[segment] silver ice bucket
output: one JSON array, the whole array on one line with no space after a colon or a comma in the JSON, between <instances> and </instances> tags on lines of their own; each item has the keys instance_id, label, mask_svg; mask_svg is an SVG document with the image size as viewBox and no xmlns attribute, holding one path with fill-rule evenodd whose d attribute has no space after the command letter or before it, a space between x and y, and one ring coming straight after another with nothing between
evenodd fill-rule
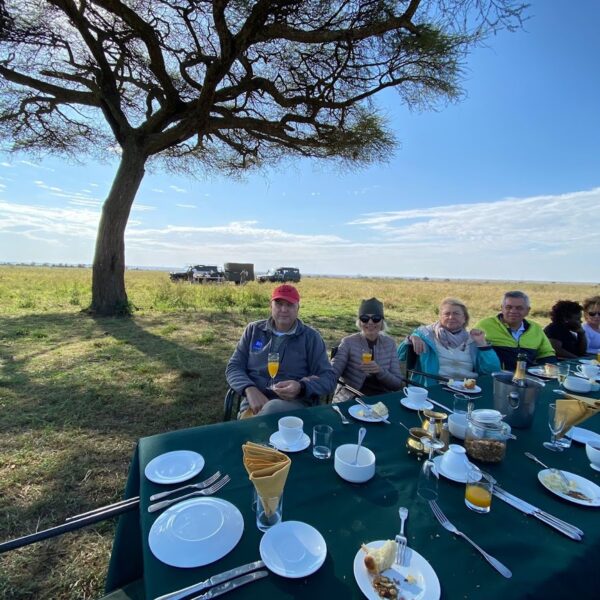
<instances>
[{"instance_id":1,"label":"silver ice bucket","mask_svg":"<svg viewBox=\"0 0 600 600\"><path fill-rule=\"evenodd\" d=\"M504 421L515 428L527 428L531 427L535 411L537 399L544 384L542 381L527 378L525 387L516 386L512 381L513 375L511 372L497 372L492 374L494 380L493 387L493 396L494 408L499 411L505 416Z\"/></svg>"}]
</instances>

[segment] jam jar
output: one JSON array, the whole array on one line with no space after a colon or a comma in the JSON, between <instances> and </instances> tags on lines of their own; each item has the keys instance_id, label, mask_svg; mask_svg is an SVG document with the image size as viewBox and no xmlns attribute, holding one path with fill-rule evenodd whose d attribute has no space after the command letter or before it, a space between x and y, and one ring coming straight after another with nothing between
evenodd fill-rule
<instances>
[{"instance_id":1,"label":"jam jar","mask_svg":"<svg viewBox=\"0 0 600 600\"><path fill-rule=\"evenodd\" d=\"M488 409L479 409L471 412L468 417L464 446L470 459L488 463L497 463L503 460L506 450L506 441L510 436L511 427L502 420L502 415L499 411Z\"/></svg>"}]
</instances>

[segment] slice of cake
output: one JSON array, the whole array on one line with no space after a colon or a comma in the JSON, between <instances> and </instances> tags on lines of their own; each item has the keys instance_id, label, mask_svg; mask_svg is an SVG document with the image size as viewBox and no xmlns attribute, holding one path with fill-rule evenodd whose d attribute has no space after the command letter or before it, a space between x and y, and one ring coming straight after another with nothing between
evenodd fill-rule
<instances>
[{"instance_id":1,"label":"slice of cake","mask_svg":"<svg viewBox=\"0 0 600 600\"><path fill-rule=\"evenodd\" d=\"M397 543L392 540L386 540L384 544L378 548L369 547L363 544L361 548L366 554L364 558L364 563L370 574L378 574L390 568L395 560L397 548Z\"/></svg>"}]
</instances>

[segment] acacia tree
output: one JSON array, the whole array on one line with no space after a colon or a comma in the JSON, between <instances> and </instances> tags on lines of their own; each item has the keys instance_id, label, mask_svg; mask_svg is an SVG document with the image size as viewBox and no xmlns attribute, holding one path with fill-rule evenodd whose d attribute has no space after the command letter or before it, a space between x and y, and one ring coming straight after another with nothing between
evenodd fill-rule
<instances>
[{"instance_id":1,"label":"acacia tree","mask_svg":"<svg viewBox=\"0 0 600 600\"><path fill-rule=\"evenodd\" d=\"M462 64L469 49L497 28L519 28L526 6L514 0L3 0L0 40L0 133L18 151L105 155L118 150L120 163L101 214L94 256L91 310L108 316L126 310L124 235L130 211L149 160L162 160L165 166L190 173L218 169L232 171L258 167L289 155L339 159L353 164L378 160L389 152L394 140L370 99L378 92L393 86L407 105L426 107L438 101L458 98Z\"/></svg>"}]
</instances>

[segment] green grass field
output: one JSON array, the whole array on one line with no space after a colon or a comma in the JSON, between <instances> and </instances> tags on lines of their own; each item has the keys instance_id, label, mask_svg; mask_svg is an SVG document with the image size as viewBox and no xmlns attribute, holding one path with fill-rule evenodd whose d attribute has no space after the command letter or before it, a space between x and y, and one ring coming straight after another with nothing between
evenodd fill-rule
<instances>
[{"instance_id":1,"label":"green grass field","mask_svg":"<svg viewBox=\"0 0 600 600\"><path fill-rule=\"evenodd\" d=\"M132 318L92 318L83 311L90 302L91 271L87 269L0 266L0 541L62 523L66 517L120 499L136 439L161 432L220 421L226 385L223 373L228 359L246 323L267 315L271 285L249 284L245 286L172 284L164 272L136 271L127 272L128 294L136 310ZM385 304L390 333L398 341L417 324L433 322L440 299L448 295L461 297L471 309L472 321L497 312L503 290L517 288L529 292L533 303L532 317L545 325L549 308L558 299L579 300L600 292L600 286L527 283L308 278L299 283L302 319L319 329L329 347L353 331L359 299L377 295ZM85 599L101 597L114 531L113 520L0 556L0 598Z\"/></svg>"}]
</instances>

